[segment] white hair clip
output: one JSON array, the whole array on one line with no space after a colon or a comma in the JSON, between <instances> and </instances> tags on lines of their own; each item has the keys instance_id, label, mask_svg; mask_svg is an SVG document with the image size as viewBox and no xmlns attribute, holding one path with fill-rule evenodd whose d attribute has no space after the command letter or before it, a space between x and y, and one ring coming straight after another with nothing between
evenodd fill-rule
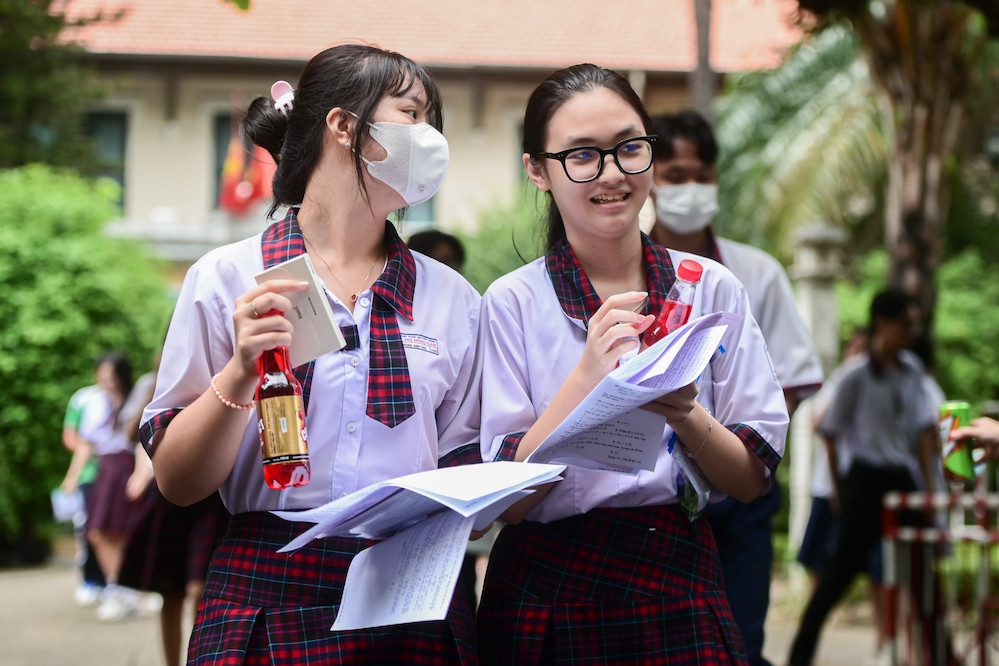
<instances>
[{"instance_id":1,"label":"white hair clip","mask_svg":"<svg viewBox=\"0 0 999 666\"><path fill-rule=\"evenodd\" d=\"M288 117L293 107L294 99L294 90L288 82L281 80L274 83L271 87L271 96L274 101L274 107Z\"/></svg>"}]
</instances>

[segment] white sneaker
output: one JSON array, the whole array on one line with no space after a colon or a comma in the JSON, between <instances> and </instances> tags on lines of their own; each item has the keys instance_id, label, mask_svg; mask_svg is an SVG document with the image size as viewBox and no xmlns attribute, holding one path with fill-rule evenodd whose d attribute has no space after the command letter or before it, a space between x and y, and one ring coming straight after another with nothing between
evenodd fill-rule
<instances>
[{"instance_id":1,"label":"white sneaker","mask_svg":"<svg viewBox=\"0 0 999 666\"><path fill-rule=\"evenodd\" d=\"M155 615L161 611L163 606L163 599L161 595L157 593L143 593L137 605L139 613L142 617L147 617Z\"/></svg>"},{"instance_id":2,"label":"white sneaker","mask_svg":"<svg viewBox=\"0 0 999 666\"><path fill-rule=\"evenodd\" d=\"M84 582L79 584L74 591L74 599L77 605L83 607L91 606L95 604L100 600L103 588L92 583L88 583Z\"/></svg>"},{"instance_id":3,"label":"white sneaker","mask_svg":"<svg viewBox=\"0 0 999 666\"><path fill-rule=\"evenodd\" d=\"M106 622L117 622L139 615L138 595L134 590L118 587L114 592L106 596L96 611L97 619Z\"/></svg>"}]
</instances>

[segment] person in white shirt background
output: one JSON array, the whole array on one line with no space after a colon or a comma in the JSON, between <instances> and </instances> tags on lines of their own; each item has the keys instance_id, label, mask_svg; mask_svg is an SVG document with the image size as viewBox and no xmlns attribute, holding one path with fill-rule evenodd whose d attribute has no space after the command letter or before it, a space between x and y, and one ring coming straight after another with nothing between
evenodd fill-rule
<instances>
[{"instance_id":1,"label":"person in white shirt background","mask_svg":"<svg viewBox=\"0 0 999 666\"><path fill-rule=\"evenodd\" d=\"M653 241L669 248L711 258L726 266L745 286L753 314L762 331L785 396L787 410L792 417L800 401L817 391L822 381L822 366L809 332L798 313L788 276L778 261L761 249L716 236L711 225L719 209L716 163L720 152L712 129L705 117L692 110L653 117L653 132L660 137L654 148L652 196L657 214L647 229ZM782 504L780 489L776 482L770 490L748 504L731 499L710 506L707 512L721 555L726 589L735 619L744 635L751 665L767 664L763 657L764 623L768 609L773 552L773 518Z\"/></svg>"},{"instance_id":2,"label":"person in white shirt background","mask_svg":"<svg viewBox=\"0 0 999 666\"><path fill-rule=\"evenodd\" d=\"M87 504L87 534L107 584L101 593L101 602L97 610L97 617L110 622L138 612L140 597L137 591L117 585L128 537L139 515L139 505L127 496L127 483L135 468L135 443L126 430L122 413L133 390L132 366L125 355L116 351L108 351L98 359L96 374L100 391L89 400L78 430L78 443L62 486L67 492L74 489L91 455L97 459L98 471L95 483Z\"/></svg>"}]
</instances>

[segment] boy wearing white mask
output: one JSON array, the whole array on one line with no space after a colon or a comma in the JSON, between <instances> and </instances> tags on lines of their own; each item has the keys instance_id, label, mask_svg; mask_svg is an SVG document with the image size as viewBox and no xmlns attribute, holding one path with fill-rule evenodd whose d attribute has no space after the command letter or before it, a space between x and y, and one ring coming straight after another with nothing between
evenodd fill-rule
<instances>
[{"instance_id":1,"label":"boy wearing white mask","mask_svg":"<svg viewBox=\"0 0 999 666\"><path fill-rule=\"evenodd\" d=\"M815 392L822 382L822 367L807 329L797 311L789 279L779 262L761 249L716 236L710 226L719 209L716 165L718 146L709 123L693 109L653 118L654 132L660 138L654 146L652 195L657 217L649 235L656 244L709 257L725 265L744 283L753 313L760 326L785 395L788 411L791 416L801 400ZM780 506L780 489L775 483L772 490L746 505L730 498L709 507L706 513L714 531L722 561L726 589L735 620L742 631L751 664L767 664L762 655L764 624L769 603L770 574L772 563L772 518Z\"/></svg>"}]
</instances>

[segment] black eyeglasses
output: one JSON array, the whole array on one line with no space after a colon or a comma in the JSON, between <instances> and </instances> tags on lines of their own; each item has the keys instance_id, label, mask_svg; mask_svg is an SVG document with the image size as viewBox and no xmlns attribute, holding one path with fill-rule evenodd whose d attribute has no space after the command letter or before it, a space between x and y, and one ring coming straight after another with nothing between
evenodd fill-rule
<instances>
[{"instance_id":1,"label":"black eyeglasses","mask_svg":"<svg viewBox=\"0 0 999 666\"><path fill-rule=\"evenodd\" d=\"M593 146L584 146L553 153L543 152L537 153L541 157L557 160L561 163L568 178L575 183L589 182L599 177L603 169L605 156L610 155L623 173L632 175L644 172L650 168L653 160L652 145L659 137L650 135L624 139L611 148L603 149Z\"/></svg>"}]
</instances>

